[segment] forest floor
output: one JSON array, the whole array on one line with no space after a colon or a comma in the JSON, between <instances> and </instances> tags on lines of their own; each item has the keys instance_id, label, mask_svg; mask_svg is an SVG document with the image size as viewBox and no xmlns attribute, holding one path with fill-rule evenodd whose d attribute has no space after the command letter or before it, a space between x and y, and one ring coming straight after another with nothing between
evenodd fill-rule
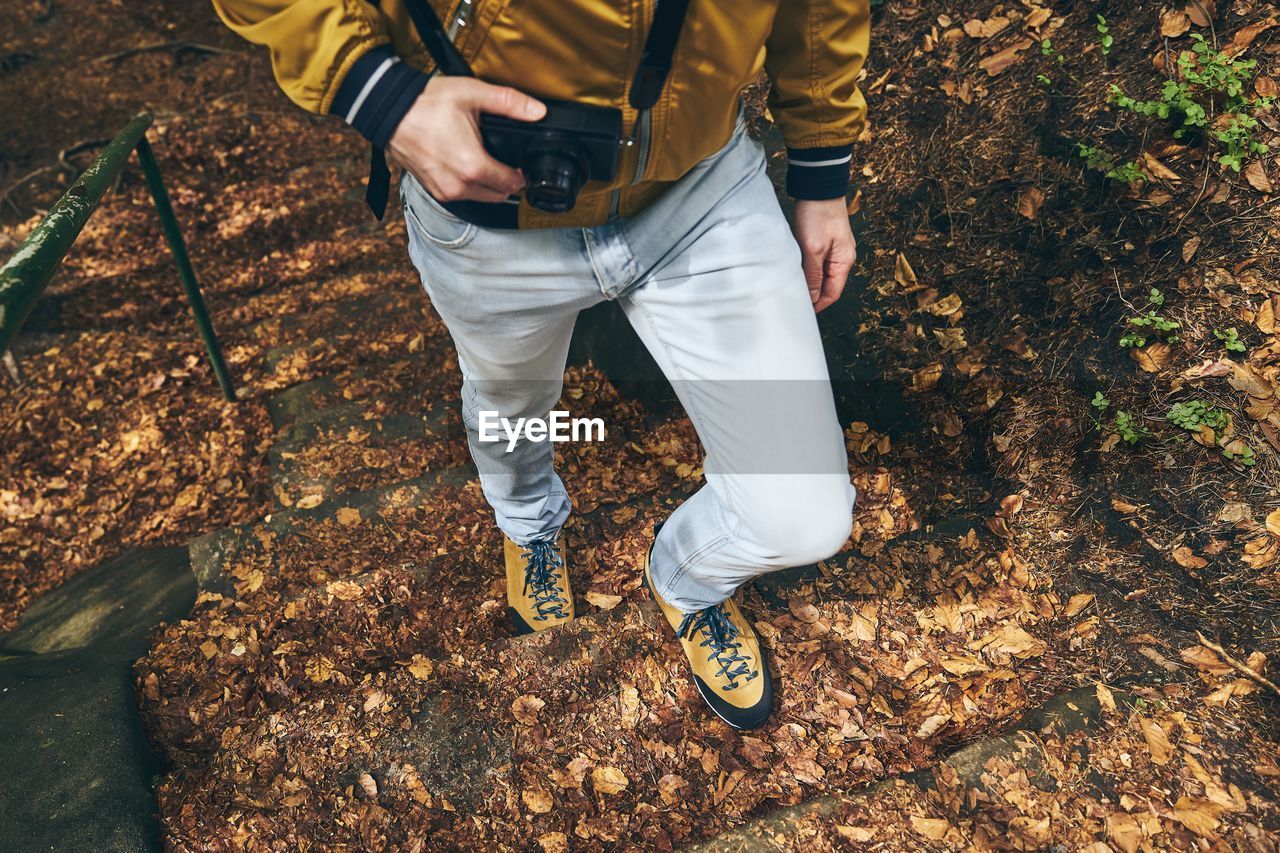
<instances>
[{"instance_id":1,"label":"forest floor","mask_svg":"<svg viewBox=\"0 0 1280 853\"><path fill-rule=\"evenodd\" d=\"M0 24L0 115L17 116L0 139L0 251L12 248L111 134L143 105L159 116L152 137L242 398L220 399L136 168L105 201L15 346L26 383L2 390L0 621L11 626L30 602L68 577L139 544L188 542L203 591L189 618L164 628L136 671L142 716L168 768L157 794L166 839L177 848L673 847L750 829L781 847L901 849L1277 849L1280 839L1279 711L1274 660L1280 652L1280 276L1275 156L1247 143L1279 144L1280 12L1266 3L957 3L893 0L878 6L865 83L873 120L857 151L859 277L849 297L822 316L859 496L852 541L837 558L744 591L781 685L777 712L765 730L739 735L707 715L642 591L638 573L652 524L699 483L699 448L687 419L648 412L588 364L569 370L564 407L611 424L606 443L568 446L560 465L578 510L569 530L581 619L547 635L513 640L505 626L499 540L467 463L456 412L456 357L405 256L403 220L373 223L361 203L365 147L335 121L303 115L275 90L265 57L225 32L204 3L141 2L80 10L29 0ZM1015 729L1054 697L1089 695L1099 710L1088 730L1031 732L1038 769L994 755L977 777L958 775L941 759ZM1112 87L1140 101L1209 71L1229 95L1189 84L1170 120L1116 103ZM1174 136L1190 102L1206 107L1206 125ZM778 808L829 805L778 825ZM756 127L768 122L755 87L747 95ZM902 780L917 770L933 779L923 790Z\"/></svg>"}]
</instances>

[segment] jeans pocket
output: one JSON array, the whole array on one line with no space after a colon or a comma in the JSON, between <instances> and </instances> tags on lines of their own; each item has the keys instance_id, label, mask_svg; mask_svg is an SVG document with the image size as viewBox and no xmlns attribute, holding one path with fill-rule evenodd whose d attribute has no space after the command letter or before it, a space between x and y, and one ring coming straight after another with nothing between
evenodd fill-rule
<instances>
[{"instance_id":1,"label":"jeans pocket","mask_svg":"<svg viewBox=\"0 0 1280 853\"><path fill-rule=\"evenodd\" d=\"M469 243L476 236L477 226L460 218L447 210L426 191L412 175L406 172L401 183L401 197L407 221L412 230L432 243L444 248L458 249Z\"/></svg>"}]
</instances>

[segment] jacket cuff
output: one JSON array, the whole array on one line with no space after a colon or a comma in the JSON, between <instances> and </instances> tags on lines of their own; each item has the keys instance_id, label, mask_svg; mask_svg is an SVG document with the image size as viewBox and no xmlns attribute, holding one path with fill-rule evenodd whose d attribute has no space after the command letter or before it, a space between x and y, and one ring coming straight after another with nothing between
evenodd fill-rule
<instances>
[{"instance_id":1,"label":"jacket cuff","mask_svg":"<svg viewBox=\"0 0 1280 853\"><path fill-rule=\"evenodd\" d=\"M808 148L787 148L788 164L786 187L788 195L798 200L821 200L845 197L848 190L852 152L852 144L835 146Z\"/></svg>"},{"instance_id":2,"label":"jacket cuff","mask_svg":"<svg viewBox=\"0 0 1280 853\"><path fill-rule=\"evenodd\" d=\"M352 67L345 77L334 99L330 112L341 117L378 148L384 149L402 118L424 88L428 79L426 74L403 63L389 45L381 45L366 52Z\"/></svg>"}]
</instances>

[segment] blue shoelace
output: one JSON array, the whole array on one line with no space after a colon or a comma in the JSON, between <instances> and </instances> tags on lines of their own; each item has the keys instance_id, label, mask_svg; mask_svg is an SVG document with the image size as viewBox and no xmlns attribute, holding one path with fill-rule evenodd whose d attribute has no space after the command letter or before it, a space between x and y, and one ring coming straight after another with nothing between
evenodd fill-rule
<instances>
[{"instance_id":1,"label":"blue shoelace","mask_svg":"<svg viewBox=\"0 0 1280 853\"><path fill-rule=\"evenodd\" d=\"M555 538L533 541L524 546L521 556L526 559L524 595L532 597L534 608L538 614L535 619L543 621L549 618L568 618L562 608L569 603L559 595L558 573L563 570L563 561L558 550Z\"/></svg>"},{"instance_id":2,"label":"blue shoelace","mask_svg":"<svg viewBox=\"0 0 1280 853\"><path fill-rule=\"evenodd\" d=\"M722 605L716 605L694 613L685 615L676 633L679 638L690 638L699 631L704 632L704 640L698 645L711 648L706 660L715 659L720 666L717 675L724 676L729 682L722 690L736 689L739 685L737 679L745 676L747 682L755 679L760 673L752 670L749 664L751 657L740 654L739 631L726 615Z\"/></svg>"}]
</instances>

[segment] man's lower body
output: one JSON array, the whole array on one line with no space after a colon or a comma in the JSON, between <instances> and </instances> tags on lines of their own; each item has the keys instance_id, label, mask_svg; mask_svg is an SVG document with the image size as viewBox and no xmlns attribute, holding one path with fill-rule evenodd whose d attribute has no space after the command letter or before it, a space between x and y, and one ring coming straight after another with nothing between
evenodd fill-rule
<instances>
[{"instance_id":1,"label":"man's lower body","mask_svg":"<svg viewBox=\"0 0 1280 853\"><path fill-rule=\"evenodd\" d=\"M481 412L508 418L545 418L558 401L573 326L578 312L606 299L616 300L674 387L704 446L707 483L662 524L650 552L645 578L684 642L701 691L716 712L742 729L762 722L772 697L754 634L729 599L740 586L758 575L823 559L838 551L850 532L854 494L816 321L801 267L800 254L765 171L764 153L741 123L723 149L700 163L641 213L597 227L517 230L489 229L466 223L441 208L410 176L402 182L411 254L434 306L452 333L463 378L463 417L484 493L507 540L509 585L513 559L523 559L525 594L536 594L522 616L554 623L573 614L559 533L571 510L570 498L553 465L552 443L544 441L480 441ZM746 710L716 706L725 697L753 705ZM557 565L566 581L555 587Z\"/></svg>"}]
</instances>

